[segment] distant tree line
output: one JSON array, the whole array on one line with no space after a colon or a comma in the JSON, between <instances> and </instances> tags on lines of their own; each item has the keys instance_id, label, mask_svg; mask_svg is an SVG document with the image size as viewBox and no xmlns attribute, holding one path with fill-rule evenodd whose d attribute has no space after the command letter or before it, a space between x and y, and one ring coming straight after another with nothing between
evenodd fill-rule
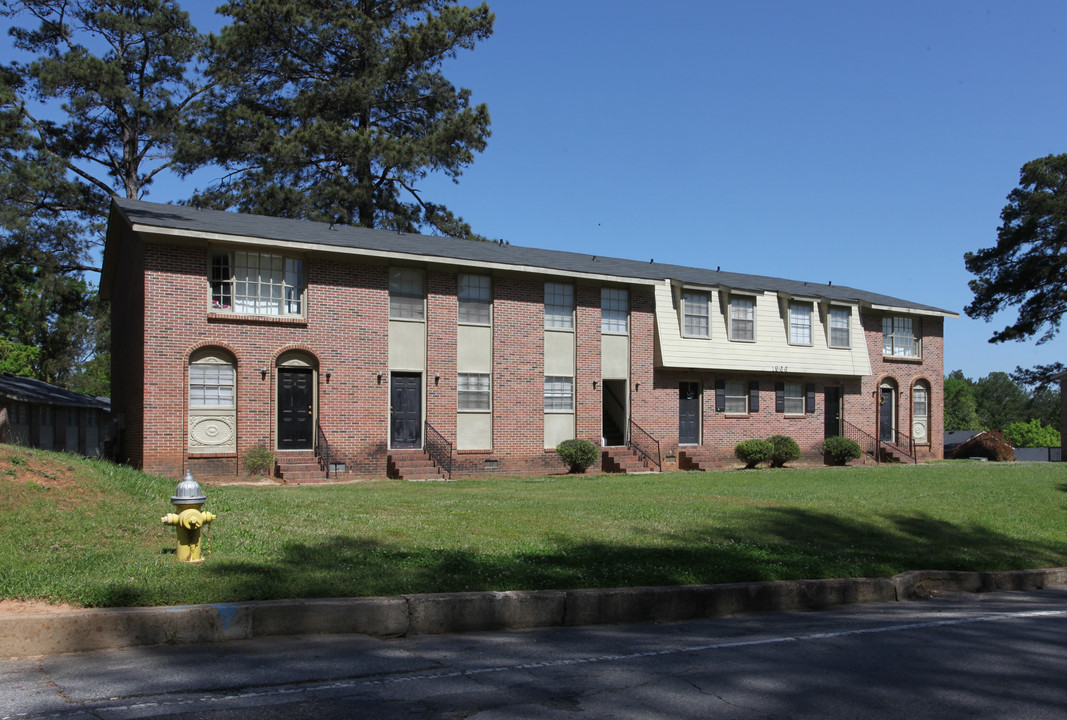
<instances>
[{"instance_id":1,"label":"distant tree line","mask_svg":"<svg viewBox=\"0 0 1067 720\"><path fill-rule=\"evenodd\" d=\"M109 314L93 287L111 197L142 199L165 172L185 176L206 167L215 170L216 179L176 200L218 209L406 231L476 238L464 220L420 193L421 180L434 173L456 180L488 142L489 110L444 78L442 63L490 36L495 18L484 3L476 6L451 0L232 0L216 8L230 22L216 35L201 35L175 0L0 0L0 15L9 22L11 60L0 62L0 371L33 377L94 395L109 395Z\"/></svg>"},{"instance_id":2,"label":"distant tree line","mask_svg":"<svg viewBox=\"0 0 1067 720\"><path fill-rule=\"evenodd\" d=\"M945 379L944 392L945 430L1001 430L1015 447L1055 447L1060 445L1060 392L1058 384L1051 379L1052 375L1064 368L1061 364L1030 370L1018 368L1012 373L996 372L975 380L965 377L961 370L952 371Z\"/></svg>"}]
</instances>

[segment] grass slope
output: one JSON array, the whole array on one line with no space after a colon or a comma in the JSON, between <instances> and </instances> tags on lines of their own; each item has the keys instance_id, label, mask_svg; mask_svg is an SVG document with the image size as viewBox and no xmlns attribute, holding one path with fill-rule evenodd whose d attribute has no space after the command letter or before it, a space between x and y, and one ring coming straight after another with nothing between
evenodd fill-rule
<instances>
[{"instance_id":1,"label":"grass slope","mask_svg":"<svg viewBox=\"0 0 1067 720\"><path fill-rule=\"evenodd\" d=\"M206 487L207 509L219 515L206 534L207 563L194 567L174 562L175 530L160 523L179 479L154 477L120 466L0 444L0 598L49 600L87 606L155 605L298 597L365 596L448 591L632 586L829 577L888 576L907 569L999 570L1067 565L1067 464L954 462L919 466L769 470L627 476L506 477L447 483L384 482L302 487Z\"/></svg>"}]
</instances>

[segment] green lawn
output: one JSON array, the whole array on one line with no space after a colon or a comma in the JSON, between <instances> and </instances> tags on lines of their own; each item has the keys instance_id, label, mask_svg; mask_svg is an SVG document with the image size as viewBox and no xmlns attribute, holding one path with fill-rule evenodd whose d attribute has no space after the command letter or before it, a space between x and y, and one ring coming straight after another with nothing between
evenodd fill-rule
<instances>
[{"instance_id":1,"label":"green lawn","mask_svg":"<svg viewBox=\"0 0 1067 720\"><path fill-rule=\"evenodd\" d=\"M364 596L446 591L667 585L800 578L887 576L909 569L999 570L1067 565L1067 464L950 462L921 466L768 470L628 476L503 477L446 483L381 482L301 487L216 487L205 484L207 509L219 515L206 534L207 562L196 567L174 563L175 530L160 523L179 478L158 478L117 466L0 445L0 598L42 598L89 606L150 605L297 597Z\"/></svg>"}]
</instances>

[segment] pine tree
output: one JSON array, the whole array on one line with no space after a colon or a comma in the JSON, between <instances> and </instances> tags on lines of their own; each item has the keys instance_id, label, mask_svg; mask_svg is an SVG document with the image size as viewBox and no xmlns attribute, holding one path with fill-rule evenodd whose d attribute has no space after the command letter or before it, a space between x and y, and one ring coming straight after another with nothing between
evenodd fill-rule
<instances>
[{"instance_id":1,"label":"pine tree","mask_svg":"<svg viewBox=\"0 0 1067 720\"><path fill-rule=\"evenodd\" d=\"M454 87L441 72L443 62L491 35L494 18L485 4L470 8L448 0L236 0L217 9L234 20L211 41L208 75L215 84L180 155L193 168L211 160L227 173L219 182L196 195L194 202L216 208L414 232L425 228L451 236L471 236L471 228L447 209L422 197L418 183L432 173L441 173L455 181L487 143L490 116L485 105L471 105L471 91Z\"/></svg>"},{"instance_id":2,"label":"pine tree","mask_svg":"<svg viewBox=\"0 0 1067 720\"><path fill-rule=\"evenodd\" d=\"M173 165L173 150L190 102L203 90L190 79L191 64L205 42L173 0L20 0L3 2L1 13L15 21L29 24L10 28L14 49L29 60L12 62L0 69L0 290L7 313L0 320L0 338L40 348L33 375L60 384L101 345L93 335L95 292L84 275L98 270L93 263L103 236L102 228L111 196L141 197L156 176Z\"/></svg>"}]
</instances>

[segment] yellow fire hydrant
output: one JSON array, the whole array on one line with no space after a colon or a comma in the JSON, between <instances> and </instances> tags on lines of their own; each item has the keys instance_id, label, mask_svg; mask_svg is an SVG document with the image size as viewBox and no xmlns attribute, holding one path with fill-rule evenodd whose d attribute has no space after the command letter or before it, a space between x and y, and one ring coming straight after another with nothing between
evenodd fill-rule
<instances>
[{"instance_id":1,"label":"yellow fire hydrant","mask_svg":"<svg viewBox=\"0 0 1067 720\"><path fill-rule=\"evenodd\" d=\"M160 519L166 525L176 526L177 542L176 556L178 561L189 563L199 563L203 561L200 545L201 527L213 521L217 516L202 509L206 499L199 484L194 480L190 472L186 471L182 481L177 487L176 494L170 498L178 513L169 513Z\"/></svg>"}]
</instances>

